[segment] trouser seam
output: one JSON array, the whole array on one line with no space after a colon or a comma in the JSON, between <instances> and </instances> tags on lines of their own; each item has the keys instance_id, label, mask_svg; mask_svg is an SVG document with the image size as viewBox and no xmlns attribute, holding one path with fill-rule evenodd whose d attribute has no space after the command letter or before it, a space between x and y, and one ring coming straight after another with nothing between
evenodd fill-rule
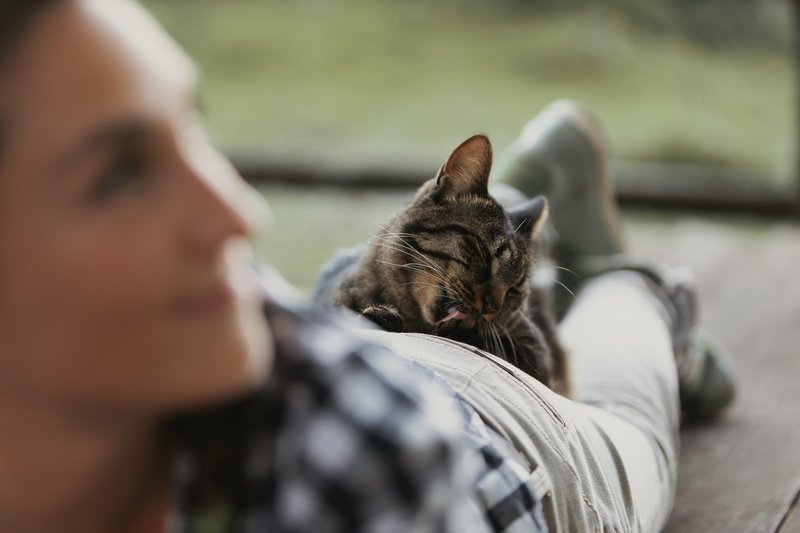
<instances>
[{"instance_id":1,"label":"trouser seam","mask_svg":"<svg viewBox=\"0 0 800 533\"><path fill-rule=\"evenodd\" d=\"M556 453L567 468L575 481L582 499L590 510L595 519L597 531L602 531L603 523L598 510L583 489L579 475L567 456L561 451L559 446L544 432L536 420L530 417L509 398L499 390L495 390L495 394L507 403L516 407L518 412L534 427ZM536 391L519 380L518 376L513 375L514 379L501 369L496 369L496 375L500 376L505 383L515 386L524 386L528 393L540 407L546 411L550 419L558 425L565 437L572 428L563 421L554 416L551 411L555 409L544 404L546 400L540 397ZM480 368L468 374L458 367L438 361L435 363L441 367L460 372L462 375L469 376L467 381L460 392L464 392L480 373L496 366L484 361ZM454 353L454 344L443 342L435 337L420 335L413 335L416 337L445 348Z\"/></svg>"},{"instance_id":2,"label":"trouser seam","mask_svg":"<svg viewBox=\"0 0 800 533\"><path fill-rule=\"evenodd\" d=\"M574 466L569 459L542 429L535 419L528 416L521 408L517 411L524 416L531 426L538 430L540 434L547 442L567 467L570 473L576 482L582 499L592 512L596 520L598 531L602 531L602 521L598 510L588 497L583 489L578 473ZM499 391L495 393L513 406L514 402ZM566 438L569 432L573 429L566 425L562 426ZM541 404L541 400L536 398L537 403ZM508 379L504 375L503 379Z\"/></svg>"}]
</instances>

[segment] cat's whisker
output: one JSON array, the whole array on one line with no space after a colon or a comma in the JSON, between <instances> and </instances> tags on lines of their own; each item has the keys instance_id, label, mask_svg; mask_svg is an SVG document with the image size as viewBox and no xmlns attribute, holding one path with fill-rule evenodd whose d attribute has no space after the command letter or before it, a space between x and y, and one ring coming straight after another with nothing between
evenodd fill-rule
<instances>
[{"instance_id":1,"label":"cat's whisker","mask_svg":"<svg viewBox=\"0 0 800 533\"><path fill-rule=\"evenodd\" d=\"M509 359L504 346L497 327L495 325L491 325L491 330L496 340L498 347L499 355L505 360L511 362Z\"/></svg>"},{"instance_id":2,"label":"cat's whisker","mask_svg":"<svg viewBox=\"0 0 800 533\"><path fill-rule=\"evenodd\" d=\"M376 260L377 262L391 266L393 266L426 275L436 278L435 274L426 269L424 265L413 263L400 264L387 261L383 260Z\"/></svg>"},{"instance_id":3,"label":"cat's whisker","mask_svg":"<svg viewBox=\"0 0 800 533\"><path fill-rule=\"evenodd\" d=\"M392 232L385 228L381 228L386 232L386 235L378 236L379 238L389 242L381 242L374 237L373 244L394 250L413 258L418 258L424 262L427 267L437 272L440 276L431 275L444 285L449 286L448 279L443 279L443 275L449 278L442 267L431 260L420 252L404 239L402 239L399 235L415 236L413 234L399 233ZM461 297L466 301L471 301L464 292L451 289L449 292ZM401 242L398 244L391 236L398 236L397 239Z\"/></svg>"},{"instance_id":4,"label":"cat's whisker","mask_svg":"<svg viewBox=\"0 0 800 533\"><path fill-rule=\"evenodd\" d=\"M402 285L406 286L413 285L417 286L421 286L433 288L440 288L440 286L435 284L426 282L413 281L411 282L407 282Z\"/></svg>"},{"instance_id":5,"label":"cat's whisker","mask_svg":"<svg viewBox=\"0 0 800 533\"><path fill-rule=\"evenodd\" d=\"M506 361L510 363L514 363L508 356L499 335L498 328L494 324L491 326L491 330L496 342L500 347L498 351L501 352L497 355L499 355Z\"/></svg>"},{"instance_id":6,"label":"cat's whisker","mask_svg":"<svg viewBox=\"0 0 800 533\"><path fill-rule=\"evenodd\" d=\"M445 273L438 275L434 273L428 273L431 277L440 282L440 286L447 294L451 295L456 303L465 302L469 302L473 300L465 289L458 284L449 274Z\"/></svg>"},{"instance_id":7,"label":"cat's whisker","mask_svg":"<svg viewBox=\"0 0 800 533\"><path fill-rule=\"evenodd\" d=\"M460 283L455 280L450 279L450 276L447 278L454 282L451 287L451 292L456 296L463 302L471 302L475 299L471 297L468 290Z\"/></svg>"},{"instance_id":8,"label":"cat's whisker","mask_svg":"<svg viewBox=\"0 0 800 533\"><path fill-rule=\"evenodd\" d=\"M446 279L426 269L424 265L416 263L410 263L400 264L382 260L376 260L380 263L415 272L430 277L439 282L439 285L431 284L430 285L438 289L440 288L450 295L457 297L458 293L451 288ZM420 284L429 282L416 281L408 283L415 283Z\"/></svg>"},{"instance_id":9,"label":"cat's whisker","mask_svg":"<svg viewBox=\"0 0 800 533\"><path fill-rule=\"evenodd\" d=\"M445 295L449 296L451 297L445 299L441 305L447 308L460 305L462 301L446 284L438 285L426 282L412 281L404 284L404 286L415 286L415 288L427 287L443 291Z\"/></svg>"},{"instance_id":10,"label":"cat's whisker","mask_svg":"<svg viewBox=\"0 0 800 533\"><path fill-rule=\"evenodd\" d=\"M439 286L428 282L418 281L407 282L405 285L425 285L434 288L441 289L444 293L450 297L448 304L459 304L465 301L470 301L470 299L465 297L464 292L454 289L450 282L448 275L444 274L442 276L438 276L433 273L425 273L439 282Z\"/></svg>"},{"instance_id":11,"label":"cat's whisker","mask_svg":"<svg viewBox=\"0 0 800 533\"><path fill-rule=\"evenodd\" d=\"M406 286L412 285L420 287L426 287L433 288L438 290L440 289L447 293L452 293L448 287L444 285L439 285L427 282L417 281L412 281L402 284ZM450 298L447 303L454 303L458 301L456 298Z\"/></svg>"},{"instance_id":12,"label":"cat's whisker","mask_svg":"<svg viewBox=\"0 0 800 533\"><path fill-rule=\"evenodd\" d=\"M434 262L429 258L423 254L407 241L399 236L398 238L402 244L418 256L431 265L431 267L436 269L440 271L444 271L442 267Z\"/></svg>"},{"instance_id":13,"label":"cat's whisker","mask_svg":"<svg viewBox=\"0 0 800 533\"><path fill-rule=\"evenodd\" d=\"M490 325L488 331L488 338L487 343L491 348L491 352L495 355L503 359L505 359L504 355L497 344L493 329Z\"/></svg>"},{"instance_id":14,"label":"cat's whisker","mask_svg":"<svg viewBox=\"0 0 800 533\"><path fill-rule=\"evenodd\" d=\"M492 341L495 347L494 350L496 355L500 357L505 360L507 360L506 355L501 343L498 341L498 337L497 330L493 323L488 326L488 330L491 335Z\"/></svg>"},{"instance_id":15,"label":"cat's whisker","mask_svg":"<svg viewBox=\"0 0 800 533\"><path fill-rule=\"evenodd\" d=\"M368 243L395 250L401 253L412 256L416 256L420 253L415 249L403 243L399 243L393 238L384 238L381 240L376 237L372 237L368 242Z\"/></svg>"},{"instance_id":16,"label":"cat's whisker","mask_svg":"<svg viewBox=\"0 0 800 533\"><path fill-rule=\"evenodd\" d=\"M398 248L392 244L380 243L375 242L371 244L396 251L416 261L421 259L425 262L421 263L413 263L428 269L432 272L439 274L443 274L440 268L436 265L432 265L423 257L418 257L417 255L409 253L408 251Z\"/></svg>"},{"instance_id":17,"label":"cat's whisker","mask_svg":"<svg viewBox=\"0 0 800 533\"><path fill-rule=\"evenodd\" d=\"M497 352L497 348L493 337L491 334L491 324L486 329L482 328L478 331L480 331L481 337L484 343L487 347L487 351L495 355L499 355Z\"/></svg>"},{"instance_id":18,"label":"cat's whisker","mask_svg":"<svg viewBox=\"0 0 800 533\"><path fill-rule=\"evenodd\" d=\"M577 298L573 291L568 288L565 284L561 282L556 279L552 280L559 285L564 289L572 296L573 300Z\"/></svg>"},{"instance_id":19,"label":"cat's whisker","mask_svg":"<svg viewBox=\"0 0 800 533\"><path fill-rule=\"evenodd\" d=\"M404 242L398 244L393 240L386 239L390 242L381 242L374 239L371 239L369 243L386 248L391 249L415 259L418 259L424 262L431 269L441 273L443 272L442 268L421 253L412 246Z\"/></svg>"},{"instance_id":20,"label":"cat's whisker","mask_svg":"<svg viewBox=\"0 0 800 533\"><path fill-rule=\"evenodd\" d=\"M483 344L489 352L500 357L501 357L497 352L497 348L493 337L490 335L491 331L491 327L489 327L488 331L481 330L480 333Z\"/></svg>"},{"instance_id":21,"label":"cat's whisker","mask_svg":"<svg viewBox=\"0 0 800 533\"><path fill-rule=\"evenodd\" d=\"M373 225L374 223L379 229L383 230L386 234L398 236L414 237L415 235L416 234L401 232L394 232L390 230L385 226L381 224L376 221L373 221Z\"/></svg>"},{"instance_id":22,"label":"cat's whisker","mask_svg":"<svg viewBox=\"0 0 800 533\"><path fill-rule=\"evenodd\" d=\"M386 232L387 236L395 238L407 249L417 255L424 260L430 263L432 267L436 268L441 270L441 267L435 263L423 254L404 238L402 237L417 237L413 234L407 233L392 232L384 228L385 233Z\"/></svg>"},{"instance_id":23,"label":"cat's whisker","mask_svg":"<svg viewBox=\"0 0 800 533\"><path fill-rule=\"evenodd\" d=\"M509 358L501 339L497 328L493 323L490 327L490 331L491 331L495 340L497 347L497 355L502 358L502 359L511 363L512 362Z\"/></svg>"},{"instance_id":24,"label":"cat's whisker","mask_svg":"<svg viewBox=\"0 0 800 533\"><path fill-rule=\"evenodd\" d=\"M555 269L562 270L569 273L573 275L577 278L581 278L579 277L581 276L574 271L568 268L561 266L554 266Z\"/></svg>"},{"instance_id":25,"label":"cat's whisker","mask_svg":"<svg viewBox=\"0 0 800 533\"><path fill-rule=\"evenodd\" d=\"M514 339L507 327L502 325L497 325L502 331L508 342L511 348L515 366L519 367L519 360L516 349Z\"/></svg>"}]
</instances>

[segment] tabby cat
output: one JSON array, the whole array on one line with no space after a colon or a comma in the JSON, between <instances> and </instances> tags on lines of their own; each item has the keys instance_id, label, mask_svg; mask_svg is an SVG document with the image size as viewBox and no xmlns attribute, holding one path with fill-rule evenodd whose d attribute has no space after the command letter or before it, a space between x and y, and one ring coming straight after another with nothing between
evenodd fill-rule
<instances>
[{"instance_id":1,"label":"tabby cat","mask_svg":"<svg viewBox=\"0 0 800 533\"><path fill-rule=\"evenodd\" d=\"M323 270L313 294L317 301L354 310L388 331L429 333L467 343L503 358L557 391L566 392L567 382L565 354L557 339L554 316L545 293L531 286L531 272L535 258L533 240L548 215L548 202L541 195L507 212L488 192L488 182L492 161L492 146L486 135L475 135L458 146L433 179L423 184L408 207L394 215L366 246L338 254Z\"/></svg>"}]
</instances>

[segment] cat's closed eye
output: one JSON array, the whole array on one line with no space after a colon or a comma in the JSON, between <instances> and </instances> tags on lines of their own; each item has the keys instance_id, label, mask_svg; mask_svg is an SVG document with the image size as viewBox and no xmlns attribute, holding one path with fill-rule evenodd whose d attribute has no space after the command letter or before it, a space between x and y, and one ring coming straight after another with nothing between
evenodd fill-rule
<instances>
[{"instance_id":1,"label":"cat's closed eye","mask_svg":"<svg viewBox=\"0 0 800 533\"><path fill-rule=\"evenodd\" d=\"M511 251L510 247L508 243L504 243L499 246L494 254L496 258L503 260L508 260L511 255Z\"/></svg>"}]
</instances>

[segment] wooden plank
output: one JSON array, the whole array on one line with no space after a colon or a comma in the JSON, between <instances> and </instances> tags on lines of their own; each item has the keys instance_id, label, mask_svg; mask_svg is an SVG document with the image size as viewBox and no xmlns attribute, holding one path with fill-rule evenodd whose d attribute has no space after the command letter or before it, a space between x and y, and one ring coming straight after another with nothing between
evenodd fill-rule
<instances>
[{"instance_id":1,"label":"wooden plank","mask_svg":"<svg viewBox=\"0 0 800 533\"><path fill-rule=\"evenodd\" d=\"M620 174L617 185L617 198L622 205L667 209L737 213L745 212L772 218L797 218L800 213L796 200L784 191L759 185L771 180L762 176L742 174L729 168L636 163L637 164L618 164ZM435 173L429 168L390 168L356 165L351 168L332 168L314 162L287 164L271 162L261 157L233 155L231 157L240 173L248 180L258 185L281 184L304 187L330 187L346 189L396 189L409 190L417 187ZM713 176L712 183L705 183Z\"/></svg>"},{"instance_id":2,"label":"wooden plank","mask_svg":"<svg viewBox=\"0 0 800 533\"><path fill-rule=\"evenodd\" d=\"M676 259L698 269L701 276L700 292L706 307L706 324L731 348L740 381L740 396L729 416L714 424L684 428L682 437L683 449L676 506L665 531L683 533L717 531L774 532L792 503L800 486L800 436L795 423L800 406L797 384L800 380L800 358L797 354L800 343L800 286L797 266L800 261L800 230L793 227L779 227L760 239L736 235L727 229L684 224L671 236L651 248L657 255L659 248L668 252L659 258L674 263Z\"/></svg>"}]
</instances>

